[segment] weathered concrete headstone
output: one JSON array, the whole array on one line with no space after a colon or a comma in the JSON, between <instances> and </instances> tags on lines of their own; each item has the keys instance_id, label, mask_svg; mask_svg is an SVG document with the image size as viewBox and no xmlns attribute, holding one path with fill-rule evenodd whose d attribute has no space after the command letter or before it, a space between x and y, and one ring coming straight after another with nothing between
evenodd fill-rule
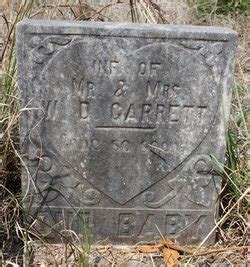
<instances>
[{"instance_id":1,"label":"weathered concrete headstone","mask_svg":"<svg viewBox=\"0 0 250 267\"><path fill-rule=\"evenodd\" d=\"M49 232L49 225L53 225L56 230L71 229L80 235L87 226L94 241L106 239L116 244L131 244L143 240L151 240L159 236L158 228L161 233L185 243L196 243L202 240L214 226L215 204L221 184L220 177L213 175L210 153L223 162L225 153L225 127L229 115L234 59L237 37L235 32L226 28L156 25L52 21L26 20L17 25L17 44L18 66L21 106L20 128L21 148L25 166L22 173L23 191L26 198L26 209L37 218L37 227L44 233Z\"/></svg>"}]
</instances>

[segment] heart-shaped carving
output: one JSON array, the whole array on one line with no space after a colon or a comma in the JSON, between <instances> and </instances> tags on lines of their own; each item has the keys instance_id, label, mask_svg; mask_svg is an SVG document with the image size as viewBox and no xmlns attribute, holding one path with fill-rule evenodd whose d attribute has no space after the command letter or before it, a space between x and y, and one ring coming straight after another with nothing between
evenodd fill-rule
<instances>
[{"instance_id":1,"label":"heart-shaped carving","mask_svg":"<svg viewBox=\"0 0 250 267\"><path fill-rule=\"evenodd\" d=\"M142 46L136 40L132 41L127 39L113 38L110 41L90 38L86 41L76 41L53 56L45 67L40 77L40 87L42 99L40 105L45 109L46 117L40 128L46 149L52 150L66 160L72 167L78 173L98 190L120 204L124 204L162 179L184 161L202 142L212 126L217 110L217 101L218 95L212 73L206 63L197 55L180 46L167 43L153 43Z\"/></svg>"}]
</instances>

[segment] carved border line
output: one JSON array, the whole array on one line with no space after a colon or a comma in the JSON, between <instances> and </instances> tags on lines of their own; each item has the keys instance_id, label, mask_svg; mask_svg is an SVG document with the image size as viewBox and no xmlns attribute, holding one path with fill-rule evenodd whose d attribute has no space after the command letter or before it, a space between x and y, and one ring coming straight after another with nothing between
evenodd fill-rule
<instances>
[{"instance_id":1,"label":"carved border line","mask_svg":"<svg viewBox=\"0 0 250 267\"><path fill-rule=\"evenodd\" d=\"M114 210L135 211L149 211L156 212L160 211L169 212L181 212L185 211L190 212L198 212L196 211L203 212L208 212L206 213L214 212L214 210L212 209L162 209L162 208L155 210L157 209L147 208L126 208L104 207L84 207L85 212L86 211L93 210L104 210L102 209L110 210ZM72 207L70 206L57 206L49 205L49 208L58 208L62 209L63 208L68 209L72 209ZM41 206L32 205L32 208L41 208ZM77 206L73 208L77 208L82 209L84 208L81 206ZM43 208L45 208L44 206Z\"/></svg>"},{"instance_id":2,"label":"carved border line","mask_svg":"<svg viewBox=\"0 0 250 267\"><path fill-rule=\"evenodd\" d=\"M78 33L71 33L73 32L65 33L58 33L48 32L44 33L30 32L26 32L23 34L34 35L55 35L64 36L64 35L72 37L77 36L94 36L100 38L114 37L121 38L132 38L151 39L161 39L162 41L169 40L187 40L198 41L202 41L225 42L230 42L231 40L220 39L222 40L215 39L209 39L199 38L201 39L195 38L191 38L169 37L169 38L165 36L151 37L142 36L134 35L125 35L127 36L121 35L110 35L108 34L104 35L96 34Z\"/></svg>"}]
</instances>

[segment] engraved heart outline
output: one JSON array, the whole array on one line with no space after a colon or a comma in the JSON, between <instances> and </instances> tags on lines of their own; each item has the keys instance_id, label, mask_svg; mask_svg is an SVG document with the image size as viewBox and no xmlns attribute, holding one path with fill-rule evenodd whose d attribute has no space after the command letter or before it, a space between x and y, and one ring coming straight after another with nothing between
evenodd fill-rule
<instances>
[{"instance_id":1,"label":"engraved heart outline","mask_svg":"<svg viewBox=\"0 0 250 267\"><path fill-rule=\"evenodd\" d=\"M67 162L75 172L79 174L86 180L95 188L103 194L107 196L119 204L125 205L124 204L136 197L140 194L147 190L156 183L163 179L172 172L179 167L182 163L186 161L191 154L199 147L209 133L214 124L216 117L218 106L218 104L219 98L217 94L217 100L215 113L214 111L213 115L214 115L210 125L206 134L201 138L200 142L196 143L196 147L178 164L170 171L165 175L159 179L153 184L143 190L139 192L131 198L126 201L122 203L116 200L102 190L95 184L88 181L87 177L82 175L83 174L82 170L83 171L81 167L79 168L75 168L72 163L63 157L61 156L60 152L56 149L52 143L51 141L50 144L50 148L54 147L53 148L53 149L60 158L62 160ZM76 44L72 44L66 48L62 49L64 50L75 45ZM53 58L57 55L62 53L64 51L60 50ZM150 45L143 46L142 48L148 48L148 46L152 46L152 44L148 44ZM137 50L142 49L140 48L131 53L131 57ZM169 44L164 43L163 42L164 46L165 46ZM207 71L211 72L208 67ZM162 43L160 43L156 45L162 45ZM188 53L192 54L192 53L188 51ZM151 151L154 153L157 151ZM160 156L157 154L156 152L157 156ZM180 49L184 50L183 48ZM52 58L50 61L51 62Z\"/></svg>"}]
</instances>

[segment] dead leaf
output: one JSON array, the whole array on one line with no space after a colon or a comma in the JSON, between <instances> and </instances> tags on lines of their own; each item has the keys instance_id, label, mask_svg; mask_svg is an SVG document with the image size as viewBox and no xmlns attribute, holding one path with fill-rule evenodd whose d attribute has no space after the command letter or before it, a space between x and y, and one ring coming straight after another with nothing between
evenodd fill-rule
<instances>
[{"instance_id":1,"label":"dead leaf","mask_svg":"<svg viewBox=\"0 0 250 267\"><path fill-rule=\"evenodd\" d=\"M173 244L174 243L170 238L166 237L165 238L160 240L156 241L157 244L164 244L162 245Z\"/></svg>"},{"instance_id":2,"label":"dead leaf","mask_svg":"<svg viewBox=\"0 0 250 267\"><path fill-rule=\"evenodd\" d=\"M163 253L165 266L178 267L179 262L178 260L179 256L179 252L175 250L174 250L164 247L163 249Z\"/></svg>"},{"instance_id":3,"label":"dead leaf","mask_svg":"<svg viewBox=\"0 0 250 267\"><path fill-rule=\"evenodd\" d=\"M179 245L173 242L170 238L166 237L164 238L166 239L159 240L155 243L160 244L161 244L165 246L167 248L181 252L184 252L186 254L193 254L193 251L185 247Z\"/></svg>"},{"instance_id":4,"label":"dead leaf","mask_svg":"<svg viewBox=\"0 0 250 267\"><path fill-rule=\"evenodd\" d=\"M162 244L155 244L157 245L146 246L142 246L137 248L137 252L138 251L142 253L153 253L158 251L158 250L163 248L165 246Z\"/></svg>"}]
</instances>

